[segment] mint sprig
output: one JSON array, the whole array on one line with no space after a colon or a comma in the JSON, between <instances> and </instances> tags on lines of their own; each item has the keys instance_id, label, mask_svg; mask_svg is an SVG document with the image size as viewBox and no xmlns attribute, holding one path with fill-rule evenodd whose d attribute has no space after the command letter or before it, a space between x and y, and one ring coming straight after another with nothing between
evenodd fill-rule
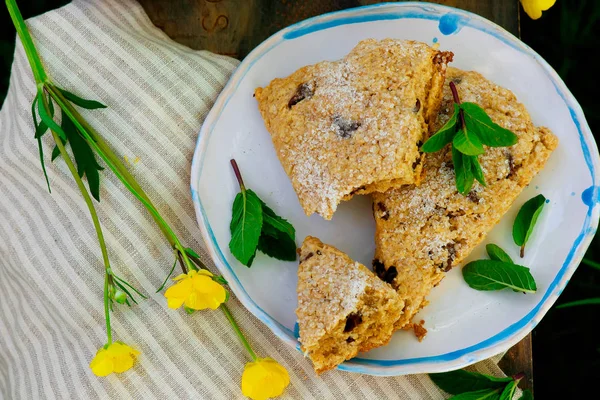
<instances>
[{"instance_id":1,"label":"mint sprig","mask_svg":"<svg viewBox=\"0 0 600 400\"><path fill-rule=\"evenodd\" d=\"M454 101L454 110L449 119L439 131L428 139L421 148L422 152L429 153L436 152L442 149L448 144L452 143L452 156L455 172L456 187L460 194L467 195L470 191L475 180L479 181L481 185L486 186L484 175L477 156L485 153L484 145L491 147L502 147L511 146L517 143L518 137L512 132L494 123L481 107L474 103L469 102L461 103L454 81L449 83Z\"/></svg>"},{"instance_id":2,"label":"mint sprig","mask_svg":"<svg viewBox=\"0 0 600 400\"><path fill-rule=\"evenodd\" d=\"M442 390L452 395L451 400L511 400L520 381L524 378L524 374L520 373L511 377L499 378L488 375L462 370L457 370L443 373L428 374L432 381ZM525 390L521 399L533 400L533 397L530 391Z\"/></svg>"},{"instance_id":3,"label":"mint sprig","mask_svg":"<svg viewBox=\"0 0 600 400\"><path fill-rule=\"evenodd\" d=\"M271 257L286 261L295 261L296 257L295 229L288 221L279 216L251 190L245 187L236 161L232 159L231 164L239 184L241 190L235 197L232 209L232 218L230 225L231 238L229 246L231 252L244 266L251 267L256 254L257 250Z\"/></svg>"}]
</instances>

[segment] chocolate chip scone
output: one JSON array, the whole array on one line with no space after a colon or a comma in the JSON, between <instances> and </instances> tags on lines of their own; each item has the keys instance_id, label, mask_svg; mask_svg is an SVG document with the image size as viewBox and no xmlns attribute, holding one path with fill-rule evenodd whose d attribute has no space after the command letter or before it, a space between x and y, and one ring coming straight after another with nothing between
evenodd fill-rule
<instances>
[{"instance_id":1,"label":"chocolate chip scone","mask_svg":"<svg viewBox=\"0 0 600 400\"><path fill-rule=\"evenodd\" d=\"M255 94L266 128L270 132L277 155L290 179L306 215L317 213L330 220L340 201L349 199L354 195L386 190L400 185L416 183L421 172L419 146L427 133L429 120L435 117L439 109L447 61L452 61L452 53L436 51L424 43L389 39L379 41L371 39L362 41L343 59L333 62L326 61L301 68L287 78L275 79L265 88L256 88Z\"/></svg>"},{"instance_id":2,"label":"chocolate chip scone","mask_svg":"<svg viewBox=\"0 0 600 400\"><path fill-rule=\"evenodd\" d=\"M462 102L475 102L482 107L495 123L514 132L519 140L514 146L501 148L486 148L485 154L478 157L485 175L486 188L475 182L471 192L466 197L456 191L450 146L437 153L427 155L421 186L406 186L373 196L373 208L376 221L376 249L374 268L377 274L395 287L405 304L404 313L397 323L398 328L405 326L426 302L425 298L433 287L437 285L449 269L462 261L485 237L492 228L508 210L521 191L543 167L551 153L557 147L558 141L548 128L534 126L525 108L510 91L494 84L478 73L448 68L447 78L455 83ZM440 127L447 121L453 110L453 100L450 88L445 85L442 108L435 126Z\"/></svg>"},{"instance_id":3,"label":"chocolate chip scone","mask_svg":"<svg viewBox=\"0 0 600 400\"><path fill-rule=\"evenodd\" d=\"M333 247L322 243L319 239L310 236L305 239L301 249L297 291L298 295L298 307L296 311L298 319L301 349L312 360L315 371L319 373L333 368L339 364L356 356L359 351L365 351L387 344L393 334L396 321L400 318L403 303L392 287L378 278L367 268L361 264L352 260L345 254Z\"/></svg>"}]
</instances>

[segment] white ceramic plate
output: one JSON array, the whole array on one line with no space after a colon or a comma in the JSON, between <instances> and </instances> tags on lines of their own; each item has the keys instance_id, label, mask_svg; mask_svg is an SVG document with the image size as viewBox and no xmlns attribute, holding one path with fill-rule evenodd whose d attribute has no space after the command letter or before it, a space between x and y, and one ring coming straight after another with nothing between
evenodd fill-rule
<instances>
[{"instance_id":1,"label":"white ceramic plate","mask_svg":"<svg viewBox=\"0 0 600 400\"><path fill-rule=\"evenodd\" d=\"M432 44L438 42L441 50L452 50L455 55L452 65L462 69L478 71L491 80L513 91L528 109L535 124L549 127L560 138L560 144L543 171L519 197L510 211L488 236L484 243L494 242L507 249L513 258L518 258L516 246L512 243L511 226L516 212L524 201L541 192L549 199L530 241L526 257L521 263L530 267L538 285L538 293L523 295L508 290L497 292L481 292L470 289L463 281L460 268L453 269L429 297L430 303L416 318L423 318L429 335L419 344L412 333L398 331L389 344L340 365L339 369L377 375L395 375L452 370L463 367L506 350L530 332L554 303L578 265L597 228L598 220L598 150L580 107L554 70L536 53L502 28L476 15L448 7L424 3L397 3L364 7L319 16L289 27L269 38L244 59L217 100L201 129L192 166L191 189L199 224L210 254L240 301L286 343L299 348L295 326L297 263L276 261L259 253L251 269L240 264L229 252L231 204L239 189L229 163L230 157L237 160L246 183L279 214L291 221L296 228L298 245L306 235L314 235L346 252L357 261L370 266L374 251L374 225L369 196L360 196L341 204L332 221L326 221L316 215L305 217L290 183L279 162L252 95L254 88L267 85L274 77L285 77L304 65L342 58L361 40L367 38L390 38L413 39ZM467 261L485 256L482 244Z\"/></svg>"}]
</instances>

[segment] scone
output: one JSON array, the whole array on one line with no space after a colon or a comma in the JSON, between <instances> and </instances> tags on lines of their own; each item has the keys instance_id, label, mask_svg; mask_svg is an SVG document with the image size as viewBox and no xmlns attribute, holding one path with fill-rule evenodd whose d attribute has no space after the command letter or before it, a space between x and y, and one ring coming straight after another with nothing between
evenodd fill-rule
<instances>
[{"instance_id":1,"label":"scone","mask_svg":"<svg viewBox=\"0 0 600 400\"><path fill-rule=\"evenodd\" d=\"M485 174L486 188L476 182L471 192L465 197L456 191L450 146L437 153L427 155L421 186L410 185L373 196L373 209L376 221L376 251L373 269L397 290L405 305L404 313L397 324L398 328L405 326L426 302L425 298L433 287L437 285L449 269L462 261L485 237L492 228L508 210L521 191L543 167L551 153L557 146L558 140L547 128L534 126L524 106L519 103L512 92L496 85L477 73L448 68L447 78L456 84L461 101L478 103L495 123L514 132L520 138L515 146L500 148L486 148L485 154L478 157ZM445 84L442 109L435 125L440 128L447 120L453 109L453 99L449 87Z\"/></svg>"},{"instance_id":2,"label":"scone","mask_svg":"<svg viewBox=\"0 0 600 400\"><path fill-rule=\"evenodd\" d=\"M255 89L255 96L267 129L270 133L277 155L289 177L306 214L317 213L330 220L340 201L349 199L354 195L386 190L400 185L416 183L421 170L419 147L427 133L429 120L436 115L439 109L447 62L452 61L452 53L438 51L423 43L390 39L380 40L363 40L343 59L333 62L325 61L299 69L287 78L275 79L266 87Z\"/></svg>"},{"instance_id":3,"label":"scone","mask_svg":"<svg viewBox=\"0 0 600 400\"><path fill-rule=\"evenodd\" d=\"M305 239L300 252L300 263L298 273L298 307L296 311L298 319L301 349L312 360L315 371L319 373L333 368L344 361L355 357L359 351L365 351L387 344L393 334L395 322L400 318L403 302L391 286L383 282L364 266L352 260L345 254L333 247L322 243L319 239L310 236Z\"/></svg>"}]
</instances>

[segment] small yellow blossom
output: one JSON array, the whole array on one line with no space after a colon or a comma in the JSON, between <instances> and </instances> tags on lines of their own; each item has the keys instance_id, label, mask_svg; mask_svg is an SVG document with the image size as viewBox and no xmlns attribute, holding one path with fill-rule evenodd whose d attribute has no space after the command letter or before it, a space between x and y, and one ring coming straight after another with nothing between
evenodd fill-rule
<instances>
[{"instance_id":1,"label":"small yellow blossom","mask_svg":"<svg viewBox=\"0 0 600 400\"><path fill-rule=\"evenodd\" d=\"M121 342L113 342L113 343L98 350L96 355L89 365L94 374L101 377L106 376L112 373L121 373L131 368L140 352Z\"/></svg>"},{"instance_id":2,"label":"small yellow blossom","mask_svg":"<svg viewBox=\"0 0 600 400\"><path fill-rule=\"evenodd\" d=\"M526 13L528 14L530 18L535 20L540 18L542 15L542 11L546 11L555 4L556 0L520 0Z\"/></svg>"},{"instance_id":3,"label":"small yellow blossom","mask_svg":"<svg viewBox=\"0 0 600 400\"><path fill-rule=\"evenodd\" d=\"M290 382L289 374L285 368L276 361L270 358L258 358L256 361L246 364L242 377L242 382L241 386L243 395L247 396L253 400L263 400L281 395Z\"/></svg>"},{"instance_id":4,"label":"small yellow blossom","mask_svg":"<svg viewBox=\"0 0 600 400\"><path fill-rule=\"evenodd\" d=\"M166 290L165 295L167 299L169 308L176 309L183 305L188 308L194 310L200 310L208 308L215 309L219 307L226 299L227 294L225 288L212 279L213 274L206 270L192 270L185 274L181 274L172 280L179 282Z\"/></svg>"}]
</instances>

